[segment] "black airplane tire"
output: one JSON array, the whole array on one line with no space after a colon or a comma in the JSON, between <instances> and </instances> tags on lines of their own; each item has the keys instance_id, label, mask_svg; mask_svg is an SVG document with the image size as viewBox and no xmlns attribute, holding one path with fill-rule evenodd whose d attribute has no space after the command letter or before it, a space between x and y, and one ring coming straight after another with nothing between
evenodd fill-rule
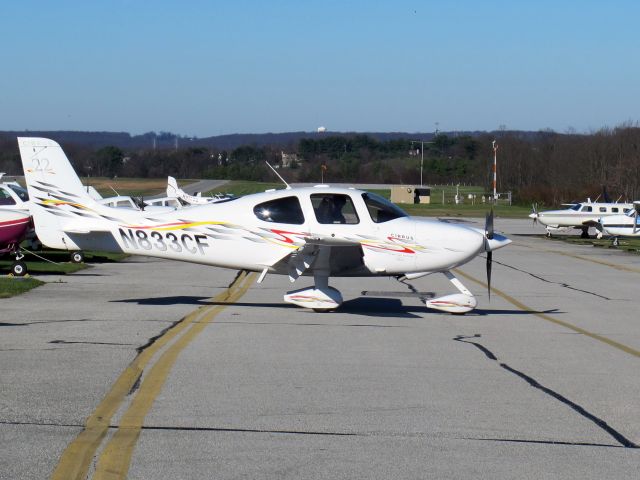
<instances>
[{"instance_id":1,"label":"black airplane tire","mask_svg":"<svg viewBox=\"0 0 640 480\"><path fill-rule=\"evenodd\" d=\"M77 251L71 253L70 259L72 263L80 263L84 262L84 253L81 251Z\"/></svg>"},{"instance_id":2,"label":"black airplane tire","mask_svg":"<svg viewBox=\"0 0 640 480\"><path fill-rule=\"evenodd\" d=\"M25 263L21 261L16 261L12 264L11 268L11 272L14 276L21 277L27 274L27 267Z\"/></svg>"}]
</instances>

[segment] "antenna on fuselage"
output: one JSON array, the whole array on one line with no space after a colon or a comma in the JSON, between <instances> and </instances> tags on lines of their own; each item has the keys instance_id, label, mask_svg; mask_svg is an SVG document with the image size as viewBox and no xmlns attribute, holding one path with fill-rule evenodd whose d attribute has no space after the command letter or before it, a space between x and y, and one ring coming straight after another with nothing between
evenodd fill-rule
<instances>
[{"instance_id":1,"label":"antenna on fuselage","mask_svg":"<svg viewBox=\"0 0 640 480\"><path fill-rule=\"evenodd\" d=\"M282 182L286 185L286 189L291 189L291 187L284 179L276 170L273 166L270 165L268 161L265 161L265 162L269 167Z\"/></svg>"}]
</instances>

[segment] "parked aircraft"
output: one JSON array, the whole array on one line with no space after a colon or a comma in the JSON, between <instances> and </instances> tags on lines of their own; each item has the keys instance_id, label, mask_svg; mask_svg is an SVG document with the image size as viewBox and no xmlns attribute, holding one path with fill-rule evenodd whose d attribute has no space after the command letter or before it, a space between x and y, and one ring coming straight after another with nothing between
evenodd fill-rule
<instances>
[{"instance_id":1,"label":"parked aircraft","mask_svg":"<svg viewBox=\"0 0 640 480\"><path fill-rule=\"evenodd\" d=\"M26 274L27 270L26 265L22 260L23 257L19 250L19 246L26 236L31 226L31 217L28 211L27 212L19 210L0 209L0 255L8 253L16 255L16 258L10 269L14 275L19 276Z\"/></svg>"},{"instance_id":2,"label":"parked aircraft","mask_svg":"<svg viewBox=\"0 0 640 480\"><path fill-rule=\"evenodd\" d=\"M550 238L552 233L567 231L573 229L578 229L582 230L581 238L588 238L588 231L590 227L597 227L600 218L612 215L619 215L633 209L633 205L629 203L593 202L589 198L587 201L571 205L569 208L565 209L542 211L538 212L536 206L533 206L533 210L529 217L533 219L534 224L538 222L545 226L547 233Z\"/></svg>"},{"instance_id":3,"label":"parked aircraft","mask_svg":"<svg viewBox=\"0 0 640 480\"><path fill-rule=\"evenodd\" d=\"M29 201L27 190L15 181L11 181L7 182L0 182L0 209L7 209L25 211L29 211L28 201ZM0 173L0 181L5 174L4 173Z\"/></svg>"},{"instance_id":4,"label":"parked aircraft","mask_svg":"<svg viewBox=\"0 0 640 480\"><path fill-rule=\"evenodd\" d=\"M638 218L640 211L640 201L635 201L633 204L633 208L623 215L615 215L603 217L599 219L600 227L604 233L616 237L622 236L625 237L640 237L640 224Z\"/></svg>"},{"instance_id":5,"label":"parked aircraft","mask_svg":"<svg viewBox=\"0 0 640 480\"><path fill-rule=\"evenodd\" d=\"M137 197L119 195L119 196L110 197L97 200L98 203L111 207L118 208L124 208L138 211L155 212L153 213L171 211L182 206L178 200L164 197L159 199L153 200L145 199Z\"/></svg>"},{"instance_id":6,"label":"parked aircraft","mask_svg":"<svg viewBox=\"0 0 640 480\"><path fill-rule=\"evenodd\" d=\"M176 198L184 205L202 205L217 202L234 198L232 195L219 194L209 197L202 197L199 191L196 195L190 195L180 189L175 178L170 176L169 175L166 193L168 198Z\"/></svg>"},{"instance_id":7,"label":"parked aircraft","mask_svg":"<svg viewBox=\"0 0 640 480\"><path fill-rule=\"evenodd\" d=\"M258 283L269 273L288 275L292 282L304 275L313 276L314 286L288 292L283 298L286 302L320 311L336 309L343 301L341 293L329 285L330 276L394 276L411 279L437 272L444 274L460 292L425 301L428 307L452 313L465 313L477 306L476 298L450 271L486 252L488 282L490 286L492 252L510 243L509 239L493 232L493 215L488 216L485 230L412 217L382 197L361 190L323 186L276 190L159 214L106 207L96 202L87 195L61 147L54 141L42 138L17 138L28 188L33 204L32 212L39 238L49 247L73 250L92 249L144 255L229 268L261 272Z\"/></svg>"}]
</instances>

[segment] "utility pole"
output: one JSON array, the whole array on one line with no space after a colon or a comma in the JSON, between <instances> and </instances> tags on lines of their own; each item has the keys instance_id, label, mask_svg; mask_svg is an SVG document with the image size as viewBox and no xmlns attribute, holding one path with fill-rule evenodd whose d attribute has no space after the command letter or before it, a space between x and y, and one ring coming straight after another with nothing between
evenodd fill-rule
<instances>
[{"instance_id":1,"label":"utility pole","mask_svg":"<svg viewBox=\"0 0 640 480\"><path fill-rule=\"evenodd\" d=\"M423 184L423 174L424 154L424 144L427 143L434 143L432 142L424 142L424 140L418 140L420 141L415 140L417 141L411 141L411 144L420 142L421 146L421 153L420 174L420 185L422 188Z\"/></svg>"},{"instance_id":2,"label":"utility pole","mask_svg":"<svg viewBox=\"0 0 640 480\"><path fill-rule=\"evenodd\" d=\"M494 154L494 160L492 169L493 173L493 196L494 204L497 204L497 154L498 146L496 140L492 140L492 146Z\"/></svg>"}]
</instances>

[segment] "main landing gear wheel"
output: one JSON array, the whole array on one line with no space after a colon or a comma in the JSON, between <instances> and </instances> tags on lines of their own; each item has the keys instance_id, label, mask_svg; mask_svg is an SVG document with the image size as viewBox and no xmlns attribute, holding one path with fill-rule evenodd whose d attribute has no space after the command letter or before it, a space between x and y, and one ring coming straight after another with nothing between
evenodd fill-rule
<instances>
[{"instance_id":1,"label":"main landing gear wheel","mask_svg":"<svg viewBox=\"0 0 640 480\"><path fill-rule=\"evenodd\" d=\"M76 251L71 253L70 259L72 263L80 263L84 262L84 253L81 251Z\"/></svg>"},{"instance_id":2,"label":"main landing gear wheel","mask_svg":"<svg viewBox=\"0 0 640 480\"><path fill-rule=\"evenodd\" d=\"M18 260L13 263L11 267L11 272L14 276L21 277L27 274L27 267L25 262L21 261Z\"/></svg>"},{"instance_id":3,"label":"main landing gear wheel","mask_svg":"<svg viewBox=\"0 0 640 480\"><path fill-rule=\"evenodd\" d=\"M446 295L442 297L435 298L424 301L427 307L433 309L453 314L462 315L474 309L477 305L477 301L471 292L456 278L454 274L449 271L442 272L453 285L458 289L460 293Z\"/></svg>"},{"instance_id":4,"label":"main landing gear wheel","mask_svg":"<svg viewBox=\"0 0 640 480\"><path fill-rule=\"evenodd\" d=\"M321 247L314 261L314 286L288 292L284 296L284 301L305 308L307 308L319 313L335 310L344 302L341 293L336 289L328 285L330 269L330 248L326 247Z\"/></svg>"}]
</instances>

